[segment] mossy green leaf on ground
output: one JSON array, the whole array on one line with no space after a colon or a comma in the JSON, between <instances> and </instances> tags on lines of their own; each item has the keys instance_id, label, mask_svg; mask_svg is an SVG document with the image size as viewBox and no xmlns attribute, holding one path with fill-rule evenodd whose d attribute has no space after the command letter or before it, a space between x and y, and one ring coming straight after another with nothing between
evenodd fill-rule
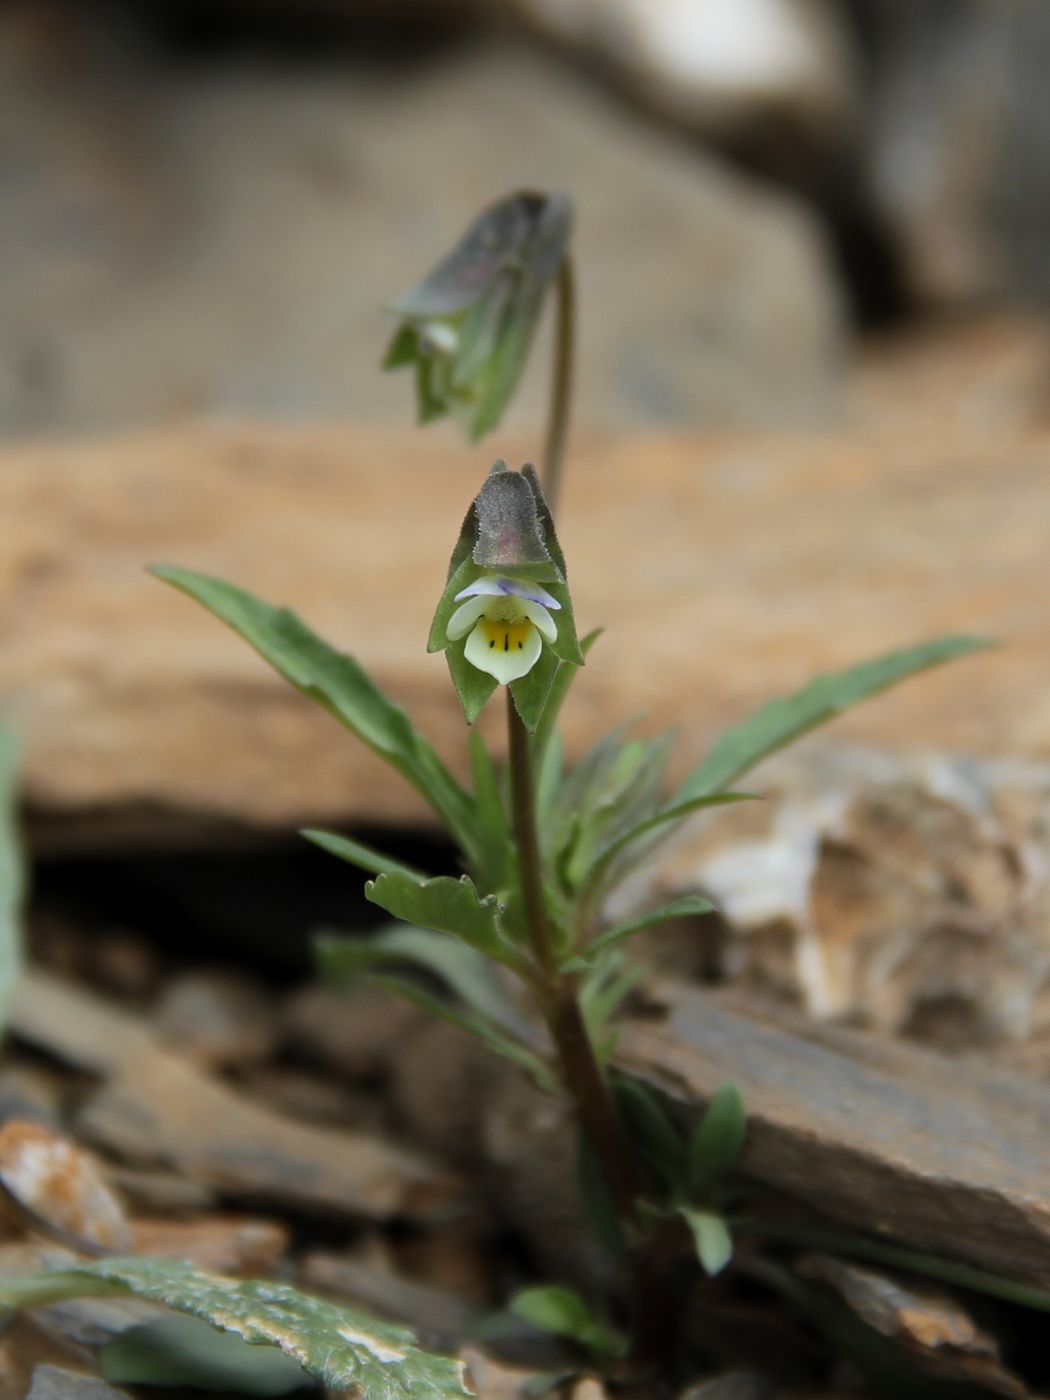
<instances>
[{"instance_id":1,"label":"mossy green leaf on ground","mask_svg":"<svg viewBox=\"0 0 1050 1400\"><path fill-rule=\"evenodd\" d=\"M418 1349L413 1332L375 1319L361 1312L308 1296L284 1284L230 1279L201 1271L185 1262L151 1258L112 1258L36 1275L0 1276L0 1308L14 1310L76 1297L130 1293L194 1316L251 1344L276 1347L299 1363L305 1372L330 1388L369 1400L462 1400L469 1396L460 1362Z\"/></svg>"}]
</instances>

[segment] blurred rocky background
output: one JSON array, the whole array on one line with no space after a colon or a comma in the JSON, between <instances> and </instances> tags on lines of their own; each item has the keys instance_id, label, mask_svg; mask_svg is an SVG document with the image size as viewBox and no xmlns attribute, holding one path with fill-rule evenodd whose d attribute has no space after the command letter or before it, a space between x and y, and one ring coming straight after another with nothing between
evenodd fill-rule
<instances>
[{"instance_id":1,"label":"blurred rocky background","mask_svg":"<svg viewBox=\"0 0 1050 1400\"><path fill-rule=\"evenodd\" d=\"M1039 0L356 0L157 0L151 4L9 0L0 13L0 430L7 439L217 415L404 420L406 385L375 370L388 322L382 305L409 285L482 203L520 184L568 188L578 205L584 317L579 414L600 426L723 426L833 421L843 410L843 378L851 349L872 327L1012 305L1034 310L1050 291L1044 248L1050 177L1044 76L1050 49L1050 16ZM535 375L516 417L531 422L542 399L543 374Z\"/></svg>"},{"instance_id":2,"label":"blurred rocky background","mask_svg":"<svg viewBox=\"0 0 1050 1400\"><path fill-rule=\"evenodd\" d=\"M348 1001L316 985L309 937L320 926L361 929L377 922L353 875L293 835L301 824L345 825L434 871L454 868L414 795L202 613L143 574L150 559L204 568L299 609L320 632L355 652L460 769L465 731L441 661L422 653L435 593L463 506L496 454L518 463L536 452L549 372L542 343L505 431L469 448L448 424L413 431L407 379L379 373L392 299L416 281L482 205L519 186L567 189L577 204L582 317L577 408L562 527L581 622L608 624L564 712L569 757L632 714L677 730L680 774L722 728L819 672L946 631L981 631L1005 643L870 704L754 778L767 800L703 818L625 893L625 905L702 890L721 911L648 937L649 979L623 1044L627 1061L693 1110L727 1077L741 1083L753 1122L747 1167L754 1180L863 1228L1047 1287L1050 1265L1045 1143L1050 1127L1050 550L1049 8L1042 0L10 0L0 8L0 715L21 737L25 827L36 868L28 926L34 968L21 985L0 1083L0 1166L15 1182L45 1133L69 1133L101 1153L99 1168L54 1145L55 1180L118 1238L219 1269L275 1272L406 1321L449 1346L523 1279L587 1273L557 1112L479 1057L464 1037L369 989ZM981 1313L817 1260L813 1275L971 1396L1046 1394L1050 1379L1041 1320ZM774 1312L768 1348L757 1317L716 1320L705 1346L728 1373L709 1395L769 1395L738 1372L761 1351L778 1356L777 1396L849 1394ZM0 1400L103 1394L49 1373L84 1361L82 1316L0 1343Z\"/></svg>"}]
</instances>

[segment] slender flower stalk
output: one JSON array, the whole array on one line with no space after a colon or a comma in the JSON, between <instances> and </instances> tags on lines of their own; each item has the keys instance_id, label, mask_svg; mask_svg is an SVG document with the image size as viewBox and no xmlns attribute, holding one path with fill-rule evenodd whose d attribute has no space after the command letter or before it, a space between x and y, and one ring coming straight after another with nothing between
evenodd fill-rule
<instances>
[{"instance_id":1,"label":"slender flower stalk","mask_svg":"<svg viewBox=\"0 0 1050 1400\"><path fill-rule=\"evenodd\" d=\"M576 331L576 309L575 276L571 254L566 251L559 266L556 309L555 349L547 425L543 456L543 488L551 513L555 513L560 490L573 393Z\"/></svg>"}]
</instances>

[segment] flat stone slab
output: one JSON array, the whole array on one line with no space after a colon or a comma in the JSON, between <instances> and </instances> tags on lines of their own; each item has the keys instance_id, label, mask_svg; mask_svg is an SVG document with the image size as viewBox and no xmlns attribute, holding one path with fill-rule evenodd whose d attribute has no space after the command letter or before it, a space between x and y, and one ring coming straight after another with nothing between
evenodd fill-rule
<instances>
[{"instance_id":1,"label":"flat stone slab","mask_svg":"<svg viewBox=\"0 0 1050 1400\"><path fill-rule=\"evenodd\" d=\"M1050 1181L1045 1154L1050 1137L1050 1089L956 1062L899 1042L890 1042L811 1023L791 1012L777 1013L778 1024L753 1019L710 995L662 984L653 993L667 1015L653 1024L631 1023L620 1040L623 1063L696 1112L726 1080L734 1082L743 1095L750 1125L741 1165L745 1173L786 1192L854 1231L872 1233L916 1249L958 1259L1010 1278L1050 1287Z\"/></svg>"},{"instance_id":2,"label":"flat stone slab","mask_svg":"<svg viewBox=\"0 0 1050 1400\"><path fill-rule=\"evenodd\" d=\"M418 432L200 426L81 443L22 446L0 450L0 711L25 739L25 791L39 837L59 846L197 839L217 827L285 832L305 822L422 823L427 815L413 791L270 670L222 626L143 571L152 560L210 571L299 612L318 632L355 654L411 713L452 765L465 771L466 733L442 658L425 654L425 638L463 512L497 451L518 464L537 450L533 436L466 449L448 427ZM975 426L946 412L940 432L904 414L900 426L822 437L581 436L574 442L561 526L581 630L607 626L563 712L570 756L614 724L644 713L644 729L678 726L677 771L696 761L718 730L818 673L947 631L979 631L1004 645L913 681L834 725L833 736L899 751L938 748L989 754L1050 755L1049 625L1046 523L1050 518L1050 432L1036 427ZM499 743L499 715L482 716Z\"/></svg>"}]
</instances>

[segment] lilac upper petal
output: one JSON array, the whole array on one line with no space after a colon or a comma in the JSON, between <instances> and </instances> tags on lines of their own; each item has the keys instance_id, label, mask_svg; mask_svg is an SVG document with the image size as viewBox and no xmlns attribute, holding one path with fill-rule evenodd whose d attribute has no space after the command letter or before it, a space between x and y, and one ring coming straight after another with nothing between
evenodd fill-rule
<instances>
[{"instance_id":1,"label":"lilac upper petal","mask_svg":"<svg viewBox=\"0 0 1050 1400\"><path fill-rule=\"evenodd\" d=\"M495 575L484 575L455 595L455 602L472 596L487 595L515 596L541 605L547 608L560 609L560 603L537 584L522 582Z\"/></svg>"}]
</instances>

